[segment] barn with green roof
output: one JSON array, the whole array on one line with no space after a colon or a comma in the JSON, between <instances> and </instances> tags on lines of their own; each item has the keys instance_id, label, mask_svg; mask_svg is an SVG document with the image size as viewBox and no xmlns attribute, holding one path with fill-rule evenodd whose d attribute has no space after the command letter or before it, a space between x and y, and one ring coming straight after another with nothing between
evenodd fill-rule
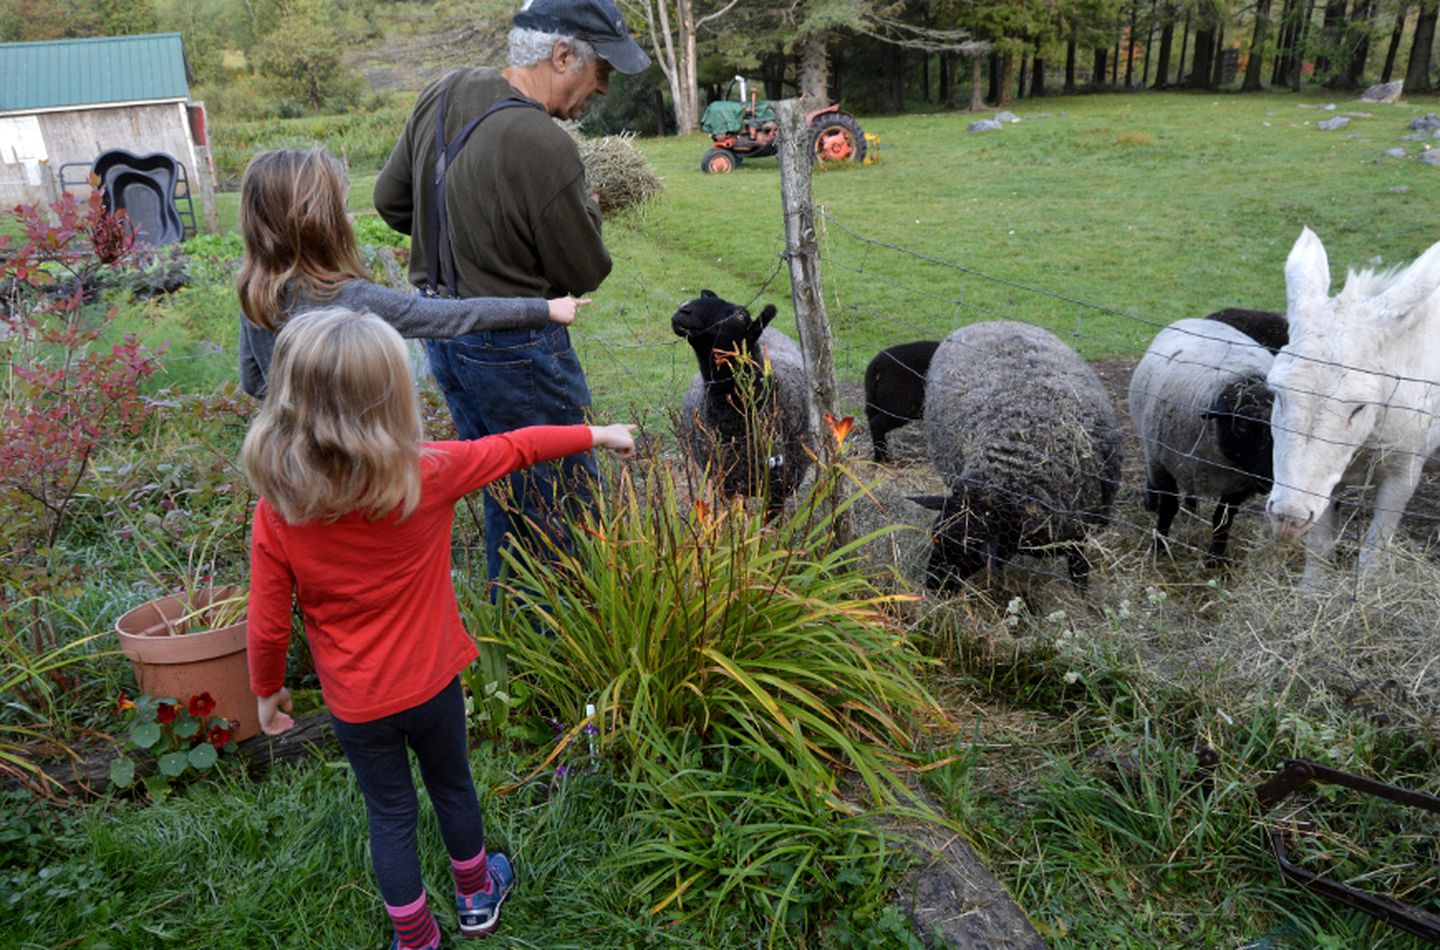
<instances>
[{"instance_id":1,"label":"barn with green roof","mask_svg":"<svg viewBox=\"0 0 1440 950\"><path fill-rule=\"evenodd\" d=\"M184 166L186 180L205 211L207 220L213 220L213 175L207 146L203 106L190 101L189 74L179 32L0 44L0 206L57 200L66 182L84 181L88 165L107 150L122 149L139 154L165 152Z\"/></svg>"}]
</instances>

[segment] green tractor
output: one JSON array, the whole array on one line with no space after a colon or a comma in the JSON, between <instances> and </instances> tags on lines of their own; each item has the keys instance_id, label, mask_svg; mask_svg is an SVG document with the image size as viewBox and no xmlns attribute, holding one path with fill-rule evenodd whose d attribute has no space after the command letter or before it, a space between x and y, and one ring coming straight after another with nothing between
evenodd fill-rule
<instances>
[{"instance_id":1,"label":"green tractor","mask_svg":"<svg viewBox=\"0 0 1440 950\"><path fill-rule=\"evenodd\" d=\"M754 90L747 92L746 80L737 76L731 86L739 84L740 97L738 101L727 98L710 102L701 119L701 127L711 135L713 144L701 159L701 170L708 173L729 173L745 158L776 155L778 130L774 108L769 100L760 100ZM813 161L864 161L867 148L866 137L854 116L834 105L805 114L810 151Z\"/></svg>"}]
</instances>

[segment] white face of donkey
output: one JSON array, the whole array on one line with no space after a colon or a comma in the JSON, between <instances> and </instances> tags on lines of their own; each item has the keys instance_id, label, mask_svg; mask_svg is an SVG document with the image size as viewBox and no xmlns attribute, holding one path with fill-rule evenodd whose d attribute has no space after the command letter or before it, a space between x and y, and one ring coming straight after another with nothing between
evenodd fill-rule
<instances>
[{"instance_id":1,"label":"white face of donkey","mask_svg":"<svg viewBox=\"0 0 1440 950\"><path fill-rule=\"evenodd\" d=\"M1415 407L1397 411L1395 404L1405 366L1414 366L1410 334L1440 280L1440 245L1434 246L1404 273L1394 276L1352 275L1339 296L1328 297L1330 279L1327 255L1318 237L1306 227L1290 254L1285 267L1290 341L1277 355L1267 381L1275 396L1271 420L1274 439L1274 484L1266 506L1276 537L1290 540L1304 535L1331 503L1331 494L1361 446L1391 442L1390 412L1416 419Z\"/></svg>"}]
</instances>

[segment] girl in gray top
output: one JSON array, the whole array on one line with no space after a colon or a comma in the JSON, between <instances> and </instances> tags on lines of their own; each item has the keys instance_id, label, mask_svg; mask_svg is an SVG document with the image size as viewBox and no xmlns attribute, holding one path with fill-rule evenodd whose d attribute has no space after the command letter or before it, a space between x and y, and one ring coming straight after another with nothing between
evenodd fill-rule
<instances>
[{"instance_id":1,"label":"girl in gray top","mask_svg":"<svg viewBox=\"0 0 1440 950\"><path fill-rule=\"evenodd\" d=\"M259 153L247 165L241 188L240 225L246 251L236 284L241 306L239 370L243 389L256 397L264 396L275 335L289 317L311 309L334 306L378 315L406 337L446 338L490 330L539 329L551 321L564 325L573 323L578 307L589 302L568 297L546 301L540 298L431 298L386 288L367 280L346 209L348 182L342 166L322 148L308 151L278 150Z\"/></svg>"}]
</instances>

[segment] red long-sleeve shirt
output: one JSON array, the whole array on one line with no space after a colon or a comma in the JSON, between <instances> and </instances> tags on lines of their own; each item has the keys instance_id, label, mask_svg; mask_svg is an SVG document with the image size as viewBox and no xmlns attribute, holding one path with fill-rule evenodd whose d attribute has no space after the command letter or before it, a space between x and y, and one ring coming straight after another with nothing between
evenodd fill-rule
<instances>
[{"instance_id":1,"label":"red long-sleeve shirt","mask_svg":"<svg viewBox=\"0 0 1440 950\"><path fill-rule=\"evenodd\" d=\"M478 654L461 621L452 584L450 547L455 503L464 495L523 467L591 449L592 437L586 426L535 426L473 441L426 443L431 451L422 455L421 503L409 517L399 521L398 511L376 521L354 511L330 523L288 524L263 498L255 509L251 550L251 584L247 628L248 658L252 691L259 696L272 695L282 687L291 628L291 598L297 595L325 701L334 715L346 722L372 721L429 700Z\"/></svg>"}]
</instances>

